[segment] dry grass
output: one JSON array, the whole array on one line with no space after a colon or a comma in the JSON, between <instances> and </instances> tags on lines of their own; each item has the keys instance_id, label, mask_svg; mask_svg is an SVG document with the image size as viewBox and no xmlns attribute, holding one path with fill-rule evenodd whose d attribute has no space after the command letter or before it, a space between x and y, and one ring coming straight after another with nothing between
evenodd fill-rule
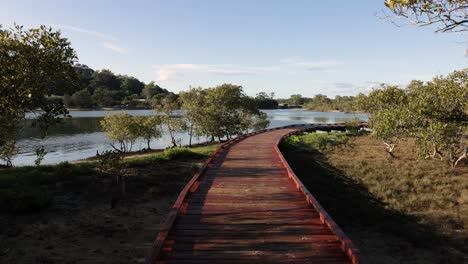
<instances>
[{"instance_id":1,"label":"dry grass","mask_svg":"<svg viewBox=\"0 0 468 264\"><path fill-rule=\"evenodd\" d=\"M109 208L113 194L112 185L114 178L96 175L94 162L48 166L6 169L0 170L0 194L8 188L46 189L54 196L49 206L38 211L24 211L20 214L10 212L0 206L0 263L35 263L39 264L68 263L143 263L148 250L173 203L184 186L204 161L209 153L213 152L217 145L194 147L190 156L187 151L170 155L162 153L149 154L139 157L132 157L125 161L130 174L126 181L127 194L124 200L119 201L114 209ZM24 184L18 187L18 183Z\"/></svg>"},{"instance_id":2,"label":"dry grass","mask_svg":"<svg viewBox=\"0 0 468 264\"><path fill-rule=\"evenodd\" d=\"M455 169L451 169L444 162L431 160L417 160L412 150L413 142L403 142L396 151L397 158L391 158L386 154L380 141L375 140L368 136L351 137L348 143L321 151L310 149L297 150L285 148L287 158L298 175L325 208L368 258L371 263L462 263L468 261L468 217L468 172L466 163Z\"/></svg>"}]
</instances>

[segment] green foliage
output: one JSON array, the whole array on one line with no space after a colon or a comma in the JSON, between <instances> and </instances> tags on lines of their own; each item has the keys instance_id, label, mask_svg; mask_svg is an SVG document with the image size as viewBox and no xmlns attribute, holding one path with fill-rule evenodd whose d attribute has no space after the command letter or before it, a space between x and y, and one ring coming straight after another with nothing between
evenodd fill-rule
<instances>
[{"instance_id":1,"label":"green foliage","mask_svg":"<svg viewBox=\"0 0 468 264\"><path fill-rule=\"evenodd\" d=\"M102 87L95 89L94 92L91 97L93 105L101 107L112 107L120 104L120 99L122 99L122 95L123 94L118 91L112 90L105 88L100 88Z\"/></svg>"},{"instance_id":2,"label":"green foliage","mask_svg":"<svg viewBox=\"0 0 468 264\"><path fill-rule=\"evenodd\" d=\"M123 112L113 114L111 113L107 114L101 122L101 126L106 132L106 137L112 140L111 146L116 150L120 152L127 152L131 151L134 142L139 136L139 129L136 123L134 118L126 112L122 111Z\"/></svg>"},{"instance_id":3,"label":"green foliage","mask_svg":"<svg viewBox=\"0 0 468 264\"><path fill-rule=\"evenodd\" d=\"M120 86L120 90L126 94L127 95L137 95L141 94L145 84L134 77L128 76L124 75L126 76L119 76Z\"/></svg>"},{"instance_id":4,"label":"green foliage","mask_svg":"<svg viewBox=\"0 0 468 264\"><path fill-rule=\"evenodd\" d=\"M90 83L90 87L93 91L94 90L98 88L104 88L115 91L120 90L121 83L120 82L119 78L111 71L107 69L103 69L103 70L98 71L94 71L92 79Z\"/></svg>"},{"instance_id":5,"label":"green foliage","mask_svg":"<svg viewBox=\"0 0 468 264\"><path fill-rule=\"evenodd\" d=\"M15 142L9 142L4 145L0 147L0 160L4 161L6 164L6 166L11 167L12 165L12 160L14 156L18 153L18 149L16 146Z\"/></svg>"},{"instance_id":6,"label":"green foliage","mask_svg":"<svg viewBox=\"0 0 468 264\"><path fill-rule=\"evenodd\" d=\"M161 125L163 121L163 117L154 115L155 116L133 116L135 124L136 122L137 136L143 138L147 143L147 149L150 149L150 143L153 138L160 138L162 135L162 130Z\"/></svg>"},{"instance_id":7,"label":"green foliage","mask_svg":"<svg viewBox=\"0 0 468 264\"><path fill-rule=\"evenodd\" d=\"M39 166L47 153L44 148L43 146L42 146L38 148L37 147L35 151L36 153L36 157L35 162L34 162L36 166Z\"/></svg>"},{"instance_id":8,"label":"green foliage","mask_svg":"<svg viewBox=\"0 0 468 264\"><path fill-rule=\"evenodd\" d=\"M292 105L302 105L304 104L306 99L300 94L293 94L295 95L291 95L288 101L289 104Z\"/></svg>"},{"instance_id":9,"label":"green foliage","mask_svg":"<svg viewBox=\"0 0 468 264\"><path fill-rule=\"evenodd\" d=\"M264 92L259 92L261 93L258 93L254 99L255 99L255 102L257 109L277 109L278 107L278 103L275 99L274 101L274 93L268 94Z\"/></svg>"},{"instance_id":10,"label":"green foliage","mask_svg":"<svg viewBox=\"0 0 468 264\"><path fill-rule=\"evenodd\" d=\"M143 96L144 96L148 99L152 99L153 97L158 95L161 94L165 94L169 93L167 90L160 87L153 82L149 82L151 83L146 84L143 89L142 92Z\"/></svg>"},{"instance_id":11,"label":"green foliage","mask_svg":"<svg viewBox=\"0 0 468 264\"><path fill-rule=\"evenodd\" d=\"M422 26L436 25L438 28L435 32L463 32L468 30L468 21L466 18L467 14L468 4L466 0L385 0L385 5L396 15L400 18L406 18L411 25Z\"/></svg>"},{"instance_id":12,"label":"green foliage","mask_svg":"<svg viewBox=\"0 0 468 264\"><path fill-rule=\"evenodd\" d=\"M122 168L122 164L123 158L122 156L112 151L105 151L98 155L99 159L96 168L99 174L102 175L109 175L114 176L120 174Z\"/></svg>"},{"instance_id":13,"label":"green foliage","mask_svg":"<svg viewBox=\"0 0 468 264\"><path fill-rule=\"evenodd\" d=\"M189 148L181 147L176 147L174 148L170 148L165 150L160 154L157 156L165 160L182 160L186 159L199 158L205 155L195 152L191 151Z\"/></svg>"},{"instance_id":14,"label":"green foliage","mask_svg":"<svg viewBox=\"0 0 468 264\"><path fill-rule=\"evenodd\" d=\"M63 96L64 102L67 101L66 105L69 106L84 108L99 107L112 107L116 106L137 107L150 108L149 102L137 100L144 98L150 99L156 95L169 93L167 90L160 87L153 82L146 84L134 77L125 75L117 75L107 69L95 71L84 65L78 64L74 67L79 79L80 91L73 93L69 99L67 94Z\"/></svg>"},{"instance_id":15,"label":"green foliage","mask_svg":"<svg viewBox=\"0 0 468 264\"><path fill-rule=\"evenodd\" d=\"M345 122L346 126L347 132L353 135L357 135L358 134L360 129L361 121L358 117L355 117Z\"/></svg>"},{"instance_id":16,"label":"green foliage","mask_svg":"<svg viewBox=\"0 0 468 264\"><path fill-rule=\"evenodd\" d=\"M93 102L91 95L87 89L83 89L83 90L78 91L72 95L70 99L69 106L81 107L86 108L90 108L94 105Z\"/></svg>"},{"instance_id":17,"label":"green foliage","mask_svg":"<svg viewBox=\"0 0 468 264\"><path fill-rule=\"evenodd\" d=\"M123 111L116 114L107 114L105 118L101 121L101 125L106 132L106 136L113 141L111 145L114 149L120 152L127 152L131 151L133 143L139 138L144 139L147 143L147 148L150 149L150 143L152 139L159 138L162 136L162 130L161 126L166 117L157 115L149 116L132 116ZM178 129L177 125L173 124L174 120L169 120L172 129L171 133L175 134L174 130Z\"/></svg>"},{"instance_id":18,"label":"green foliage","mask_svg":"<svg viewBox=\"0 0 468 264\"><path fill-rule=\"evenodd\" d=\"M436 77L430 82L424 83L420 81L412 81L405 90L392 86L384 86L380 89L372 91L366 99L361 101L363 109L369 112L370 123L373 129L372 133L375 137L383 140L390 155L400 139L405 138L415 138L418 155L423 158L434 158L446 160L453 167L467 156L466 138L468 126L468 68L453 73L445 77Z\"/></svg>"},{"instance_id":19,"label":"green foliage","mask_svg":"<svg viewBox=\"0 0 468 264\"><path fill-rule=\"evenodd\" d=\"M348 136L344 133L338 132L322 133L318 133L314 132L300 135L292 135L284 139L281 146L289 150L307 151L316 150L324 150L332 146L344 144L348 141Z\"/></svg>"},{"instance_id":20,"label":"green foliage","mask_svg":"<svg viewBox=\"0 0 468 264\"><path fill-rule=\"evenodd\" d=\"M395 86L382 85L380 89L374 89L365 100L360 101L362 108L368 113L370 124L373 128L372 133L375 137L382 140L388 153L393 156L393 151L401 139L407 136L410 114L409 110L407 109L408 101L408 97L405 91Z\"/></svg>"},{"instance_id":21,"label":"green foliage","mask_svg":"<svg viewBox=\"0 0 468 264\"><path fill-rule=\"evenodd\" d=\"M322 112L331 111L354 112L362 110L359 105L359 99L365 95L361 94L354 96L341 96L337 95L334 99L329 98L326 96L321 94L317 94L312 98L305 98L304 108L314 111L320 111Z\"/></svg>"},{"instance_id":22,"label":"green foliage","mask_svg":"<svg viewBox=\"0 0 468 264\"><path fill-rule=\"evenodd\" d=\"M411 129L411 136L416 138L419 156L426 158L437 158L446 160L452 166L456 166L461 160L466 158L467 150L466 136L468 132L468 69L455 72L445 77L435 77L433 81L426 84L419 82L413 82L409 87L409 97L410 99L408 107L412 113L413 123Z\"/></svg>"},{"instance_id":23,"label":"green foliage","mask_svg":"<svg viewBox=\"0 0 468 264\"><path fill-rule=\"evenodd\" d=\"M60 33L44 26L27 30L24 30L22 26L15 25L12 29L0 29L0 124L0 148L2 153L11 153L11 146L14 142L15 133L19 127L27 112L34 112L38 110L40 124L47 127L50 122L54 123L59 118L68 115L63 103L46 99L52 95L61 95L75 91L78 86L78 80L73 65L77 58L67 39L62 37Z\"/></svg>"},{"instance_id":24,"label":"green foliage","mask_svg":"<svg viewBox=\"0 0 468 264\"><path fill-rule=\"evenodd\" d=\"M165 126L170 136L173 147L181 146L181 141L180 134L187 130L187 124L185 119L180 117L173 117L174 111L178 110L180 107L177 96L172 93L167 94L161 94L154 96L152 101L154 110L162 114L161 118L162 122Z\"/></svg>"},{"instance_id":25,"label":"green foliage","mask_svg":"<svg viewBox=\"0 0 468 264\"><path fill-rule=\"evenodd\" d=\"M254 99L245 95L241 86L228 84L224 84L216 87L207 89L199 88L192 88L188 91L180 93L180 101L183 109L187 111L186 115L188 120L193 126L197 135L204 135L209 137L213 140L216 138L220 139L224 137L228 139L235 135L244 133L253 129L264 128L269 124L266 115L257 110L256 104Z\"/></svg>"}]
</instances>

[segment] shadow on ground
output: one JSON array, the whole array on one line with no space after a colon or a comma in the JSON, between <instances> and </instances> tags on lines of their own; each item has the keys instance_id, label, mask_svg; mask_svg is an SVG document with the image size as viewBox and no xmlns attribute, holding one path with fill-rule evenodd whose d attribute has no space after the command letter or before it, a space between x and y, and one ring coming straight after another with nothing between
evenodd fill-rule
<instances>
[{"instance_id":1,"label":"shadow on ground","mask_svg":"<svg viewBox=\"0 0 468 264\"><path fill-rule=\"evenodd\" d=\"M325 156L318 151L291 150L282 148L285 157L297 175L335 221L359 248L368 259L370 263L466 263L467 257L462 235L458 238L447 238L433 232L430 227L419 224L417 217L405 215L391 208L369 192L366 187L347 177L343 172L328 163Z\"/></svg>"}]
</instances>

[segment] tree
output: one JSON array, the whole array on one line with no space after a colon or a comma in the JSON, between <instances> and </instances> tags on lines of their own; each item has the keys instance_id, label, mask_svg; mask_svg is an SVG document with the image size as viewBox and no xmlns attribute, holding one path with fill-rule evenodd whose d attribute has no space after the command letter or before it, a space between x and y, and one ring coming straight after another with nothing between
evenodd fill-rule
<instances>
[{"instance_id":1,"label":"tree","mask_svg":"<svg viewBox=\"0 0 468 264\"><path fill-rule=\"evenodd\" d=\"M186 111L185 115L188 125L189 129L189 147L191 147L192 139L193 135L201 136L204 135L205 122L207 118L205 113L206 101L205 99L206 95L206 90L199 88L191 88L187 91L181 91L179 94L179 100L182 109Z\"/></svg>"},{"instance_id":2,"label":"tree","mask_svg":"<svg viewBox=\"0 0 468 264\"><path fill-rule=\"evenodd\" d=\"M120 90L126 94L127 95L137 94L137 95L141 94L145 84L133 77L125 76L121 76L119 77L120 81Z\"/></svg>"},{"instance_id":3,"label":"tree","mask_svg":"<svg viewBox=\"0 0 468 264\"><path fill-rule=\"evenodd\" d=\"M90 87L93 91L98 88L104 88L115 91L120 90L120 81L118 77L111 71L107 69L102 69L104 70L96 71L94 72L90 83Z\"/></svg>"},{"instance_id":4,"label":"tree","mask_svg":"<svg viewBox=\"0 0 468 264\"><path fill-rule=\"evenodd\" d=\"M229 84L224 84L216 87L207 89L199 88L192 88L188 91L180 93L180 100L182 104L182 108L186 110L186 114L187 118L194 127L196 135L204 135L211 138L213 142L217 137L219 141L223 138L229 139L236 135L241 134L250 129L268 126L268 121L265 115L257 109L255 99L245 95L241 86Z\"/></svg>"},{"instance_id":5,"label":"tree","mask_svg":"<svg viewBox=\"0 0 468 264\"><path fill-rule=\"evenodd\" d=\"M162 94L167 94L168 92L167 90L160 87L153 82L151 82L147 84L143 87L142 94L148 99L152 99L155 95Z\"/></svg>"},{"instance_id":6,"label":"tree","mask_svg":"<svg viewBox=\"0 0 468 264\"><path fill-rule=\"evenodd\" d=\"M399 141L407 136L409 118L409 114L407 109L408 99L405 91L395 86L382 85L380 89L374 89L365 100L361 100L361 108L365 110L368 114L373 136L382 140L388 154L394 156L393 152Z\"/></svg>"},{"instance_id":7,"label":"tree","mask_svg":"<svg viewBox=\"0 0 468 264\"><path fill-rule=\"evenodd\" d=\"M94 70L90 68L86 65L80 64L76 64L74 68L78 78L79 79L79 83L82 89L88 89L89 92L93 92L93 90L89 88L90 85L94 75Z\"/></svg>"},{"instance_id":8,"label":"tree","mask_svg":"<svg viewBox=\"0 0 468 264\"><path fill-rule=\"evenodd\" d=\"M120 103L120 99L118 95L118 91L114 91L104 88L97 88L94 92L92 96L91 96L93 104L100 107L111 107L116 105Z\"/></svg>"},{"instance_id":9,"label":"tree","mask_svg":"<svg viewBox=\"0 0 468 264\"><path fill-rule=\"evenodd\" d=\"M467 144L466 139L468 124L468 68L461 71L457 71L445 77L440 76L425 84L421 82L413 82L408 86L410 100L408 106L413 116L413 124L411 128L411 136L416 138L419 153L422 158L434 158L445 160L453 167L457 166L461 160L465 159L467 155Z\"/></svg>"},{"instance_id":10,"label":"tree","mask_svg":"<svg viewBox=\"0 0 468 264\"><path fill-rule=\"evenodd\" d=\"M255 98L256 107L259 109L277 109L278 107L278 103L277 101L273 99L274 95L274 93L271 93L269 96L268 94L264 92L261 92L257 94Z\"/></svg>"},{"instance_id":11,"label":"tree","mask_svg":"<svg viewBox=\"0 0 468 264\"><path fill-rule=\"evenodd\" d=\"M147 150L151 150L150 143L153 138L159 138L162 136L162 132L161 125L163 120L162 120L161 116L136 116L132 118L134 118L134 123L135 121L137 131L137 135L142 138L147 142Z\"/></svg>"},{"instance_id":12,"label":"tree","mask_svg":"<svg viewBox=\"0 0 468 264\"><path fill-rule=\"evenodd\" d=\"M0 25L0 124L0 152L8 164L11 165L11 157L16 150L15 143L15 133L20 126L20 122L24 119L26 112L39 112L39 117L38 121L43 129L49 126L43 122L55 123L61 117L67 117L68 113L62 102L47 100L48 96L74 92L78 87L78 80L73 66L77 58L67 39L62 37L60 33L44 26L26 30L21 26L16 25L10 29L3 29Z\"/></svg>"},{"instance_id":13,"label":"tree","mask_svg":"<svg viewBox=\"0 0 468 264\"><path fill-rule=\"evenodd\" d=\"M393 152L399 141L407 137L409 128L408 121L410 114L407 109L408 108L387 108L383 110L378 111L374 113L372 121L372 132L373 136L377 138L382 140L388 154L394 157Z\"/></svg>"},{"instance_id":14,"label":"tree","mask_svg":"<svg viewBox=\"0 0 468 264\"><path fill-rule=\"evenodd\" d=\"M387 147L387 151L391 154L399 139L414 138L419 156L426 159L430 158L444 160L453 167L457 166L461 161L467 158L468 111L468 68L452 73L445 77L440 76L427 83L416 81L411 82L405 90L392 86L382 86L382 89L372 91L364 101L363 108L370 113L369 117L373 135L383 140Z\"/></svg>"},{"instance_id":15,"label":"tree","mask_svg":"<svg viewBox=\"0 0 468 264\"><path fill-rule=\"evenodd\" d=\"M186 130L186 124L182 118L178 117L173 117L175 111L181 108L177 100L177 96L171 93L165 95L163 94L159 94L153 97L153 107L155 111L162 115L163 124L165 125L171 138L171 140L173 147L177 147L180 142L179 134Z\"/></svg>"},{"instance_id":16,"label":"tree","mask_svg":"<svg viewBox=\"0 0 468 264\"><path fill-rule=\"evenodd\" d=\"M101 122L101 126L106 132L106 137L112 141L111 145L113 149L119 152L127 152L131 151L134 141L140 136L138 127L136 124L135 120L132 116L125 112L121 112L114 114L108 113Z\"/></svg>"},{"instance_id":17,"label":"tree","mask_svg":"<svg viewBox=\"0 0 468 264\"><path fill-rule=\"evenodd\" d=\"M294 105L302 105L304 102L304 97L303 99L302 95L298 94L293 94L295 95L291 95L289 100L289 104Z\"/></svg>"},{"instance_id":18,"label":"tree","mask_svg":"<svg viewBox=\"0 0 468 264\"><path fill-rule=\"evenodd\" d=\"M93 105L93 101L91 96L87 89L83 89L83 90L78 91L71 96L71 104L74 106L85 108L91 108Z\"/></svg>"},{"instance_id":19,"label":"tree","mask_svg":"<svg viewBox=\"0 0 468 264\"><path fill-rule=\"evenodd\" d=\"M329 111L333 109L332 100L325 95L319 94L317 95L316 95L308 101L305 105L306 108L310 110L321 111Z\"/></svg>"},{"instance_id":20,"label":"tree","mask_svg":"<svg viewBox=\"0 0 468 264\"><path fill-rule=\"evenodd\" d=\"M410 23L417 26L424 26L435 25L437 28L436 32L461 32L468 31L468 0L386 0L385 5L396 15L405 19Z\"/></svg>"}]
</instances>

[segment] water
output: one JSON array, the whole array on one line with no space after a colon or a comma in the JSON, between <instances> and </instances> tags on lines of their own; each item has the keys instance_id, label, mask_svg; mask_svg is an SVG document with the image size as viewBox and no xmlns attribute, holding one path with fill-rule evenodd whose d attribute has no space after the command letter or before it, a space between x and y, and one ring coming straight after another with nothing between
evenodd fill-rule
<instances>
[{"instance_id":1,"label":"water","mask_svg":"<svg viewBox=\"0 0 468 264\"><path fill-rule=\"evenodd\" d=\"M68 119L62 124L50 128L48 135L45 139L41 139L39 129L32 126L34 119L30 114L19 134L17 142L20 152L13 160L14 166L29 165L33 165L36 158L35 149L43 145L48 153L43 160L43 164L52 164L61 162L78 160L96 155L96 151L100 152L111 149L110 142L106 137L100 126L100 122L108 111L93 110L91 111L70 111L72 118ZM352 118L357 117L366 122L368 117L364 114L330 113L299 110L264 110L268 115L270 122L270 127L278 127L293 124L322 123L337 123L344 122ZM165 148L171 145L169 135L163 132L163 138L151 141L151 148L155 149L160 148ZM153 114L153 110L129 110L128 113L134 115L149 115ZM133 150L137 150L146 147L146 142L141 140L134 143ZM189 137L186 133L181 135L183 145L188 144ZM200 143L206 141L205 137L192 139L192 143Z\"/></svg>"}]
</instances>

